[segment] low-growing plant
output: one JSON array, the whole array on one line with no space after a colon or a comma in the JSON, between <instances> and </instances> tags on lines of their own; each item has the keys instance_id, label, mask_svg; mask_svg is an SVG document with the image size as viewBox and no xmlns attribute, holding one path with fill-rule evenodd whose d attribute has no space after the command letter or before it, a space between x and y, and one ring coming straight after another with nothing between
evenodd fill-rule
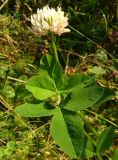
<instances>
[{"instance_id":1,"label":"low-growing plant","mask_svg":"<svg viewBox=\"0 0 118 160\"><path fill-rule=\"evenodd\" d=\"M51 43L52 51L52 55L49 54L43 55L40 61L39 71L38 75L36 75L27 80L25 87L30 92L31 92L34 98L33 101L28 102L20 105L15 108L15 112L20 115L24 117L45 117L47 116L52 117L50 123L50 133L55 142L62 148L62 150L72 158L79 159L88 159L95 156L98 160L102 160L102 156L107 149L112 145L112 141L114 137L114 130L117 125L108 120L103 118L105 120L113 126L106 127L99 135L96 131L86 119L85 112L89 112L88 108L98 106L113 98L115 95L114 91L108 88L99 85L96 80L96 76L91 76L84 73L76 73L72 75L68 75L68 71L67 73L68 66L65 67L66 69L64 70L61 63L60 64L59 57L57 52L56 43L56 38L55 34L60 35L65 32L69 32L70 30L66 28L68 24L68 20L67 16L64 16L64 12L59 7L56 12L56 10L47 6L41 10L37 10L37 14L32 15L31 20L33 26L32 29L35 34L39 36L48 35ZM93 134L92 138L87 132L87 127Z\"/></svg>"}]
</instances>

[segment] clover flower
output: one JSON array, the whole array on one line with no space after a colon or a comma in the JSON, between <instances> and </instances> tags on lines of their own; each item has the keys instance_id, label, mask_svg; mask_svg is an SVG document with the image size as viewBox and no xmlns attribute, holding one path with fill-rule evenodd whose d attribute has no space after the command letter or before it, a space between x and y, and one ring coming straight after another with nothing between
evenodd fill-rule
<instances>
[{"instance_id":1,"label":"clover flower","mask_svg":"<svg viewBox=\"0 0 118 160\"><path fill-rule=\"evenodd\" d=\"M62 35L61 34L66 32L70 32L70 30L66 28L68 24L68 17L63 15L65 14L64 13L59 6L56 11L54 8L47 7L49 6L44 6L43 9L37 9L37 14L33 14L31 17L31 22L33 26L32 27L33 31L35 34L40 36L48 34L48 32L53 32L58 35Z\"/></svg>"}]
</instances>

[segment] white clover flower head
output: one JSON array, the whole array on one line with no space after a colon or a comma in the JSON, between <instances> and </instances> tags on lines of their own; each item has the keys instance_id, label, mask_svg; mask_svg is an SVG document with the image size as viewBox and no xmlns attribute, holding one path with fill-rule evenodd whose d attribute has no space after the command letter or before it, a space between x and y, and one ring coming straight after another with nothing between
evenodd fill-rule
<instances>
[{"instance_id":1,"label":"white clover flower head","mask_svg":"<svg viewBox=\"0 0 118 160\"><path fill-rule=\"evenodd\" d=\"M48 32L53 32L58 35L62 35L61 34L66 32L70 32L71 31L67 28L66 28L68 24L68 17L63 15L65 14L64 13L59 6L56 11L54 8L50 8L49 6L44 6L43 9L37 9L37 14L33 14L31 17L31 22L33 26L32 27L33 31L36 35L40 35L40 36L48 34Z\"/></svg>"}]
</instances>

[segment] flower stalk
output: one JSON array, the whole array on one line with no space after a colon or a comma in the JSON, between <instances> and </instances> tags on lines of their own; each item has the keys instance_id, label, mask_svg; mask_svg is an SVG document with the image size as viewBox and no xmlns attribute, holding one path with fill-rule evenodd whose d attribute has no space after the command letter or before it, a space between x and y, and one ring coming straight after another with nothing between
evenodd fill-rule
<instances>
[{"instance_id":1,"label":"flower stalk","mask_svg":"<svg viewBox=\"0 0 118 160\"><path fill-rule=\"evenodd\" d=\"M52 47L54 53L55 59L58 63L59 62L57 50L56 43L55 45L56 39L53 33L51 33L51 37Z\"/></svg>"}]
</instances>

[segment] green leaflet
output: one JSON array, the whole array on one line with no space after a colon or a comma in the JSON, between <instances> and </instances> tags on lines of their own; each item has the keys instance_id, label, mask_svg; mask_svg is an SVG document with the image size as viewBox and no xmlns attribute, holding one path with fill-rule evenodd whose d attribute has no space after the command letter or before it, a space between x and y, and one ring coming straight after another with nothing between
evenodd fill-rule
<instances>
[{"instance_id":1,"label":"green leaflet","mask_svg":"<svg viewBox=\"0 0 118 160\"><path fill-rule=\"evenodd\" d=\"M102 88L104 89L104 93L102 97L97 101L95 105L99 105L106 102L107 101L111 99L115 96L115 92L113 90L106 88Z\"/></svg>"},{"instance_id":2,"label":"green leaflet","mask_svg":"<svg viewBox=\"0 0 118 160\"><path fill-rule=\"evenodd\" d=\"M65 76L64 79L64 81L62 87L61 85L60 92L63 93L68 92L66 93L72 92L78 88L82 87L95 85L95 77L90 77L84 74L83 74L79 73L81 74L76 74L70 77Z\"/></svg>"},{"instance_id":3,"label":"green leaflet","mask_svg":"<svg viewBox=\"0 0 118 160\"><path fill-rule=\"evenodd\" d=\"M49 55L44 55L40 62L39 76L40 75L44 75L42 76L46 75L46 76L51 78L53 79L55 83L57 88L60 88L63 83L64 80L63 79L64 74L63 73L63 69L60 63L56 61L55 60L53 56Z\"/></svg>"},{"instance_id":4,"label":"green leaflet","mask_svg":"<svg viewBox=\"0 0 118 160\"><path fill-rule=\"evenodd\" d=\"M44 103L34 104L26 103L24 104L23 104L19 106L18 105L15 109L15 112L21 116L26 117L41 117L54 115L56 111L55 108L53 108L49 106L44 105Z\"/></svg>"},{"instance_id":5,"label":"green leaflet","mask_svg":"<svg viewBox=\"0 0 118 160\"><path fill-rule=\"evenodd\" d=\"M27 81L26 89L32 93L34 97L40 100L44 100L55 94L56 89L54 81L49 77L45 76L41 76L37 75L39 76L35 76L31 78Z\"/></svg>"},{"instance_id":6,"label":"green leaflet","mask_svg":"<svg viewBox=\"0 0 118 160\"><path fill-rule=\"evenodd\" d=\"M52 73L53 67L55 63L55 61L54 57L48 54L45 55L41 58L40 63L39 74L42 75L48 75L46 76L52 77Z\"/></svg>"},{"instance_id":7,"label":"green leaflet","mask_svg":"<svg viewBox=\"0 0 118 160\"><path fill-rule=\"evenodd\" d=\"M103 152L109 148L111 146L114 135L114 128L113 127L109 127L107 128L98 136L97 140L96 151L101 153L102 152Z\"/></svg>"},{"instance_id":8,"label":"green leaflet","mask_svg":"<svg viewBox=\"0 0 118 160\"><path fill-rule=\"evenodd\" d=\"M69 156L73 158L77 158L81 156L83 148L84 142L83 122L82 120L77 113L58 108L56 113L53 118L50 127L50 131L53 138L56 142Z\"/></svg>"},{"instance_id":9,"label":"green leaflet","mask_svg":"<svg viewBox=\"0 0 118 160\"><path fill-rule=\"evenodd\" d=\"M78 88L70 94L69 99L67 96L66 103L65 101L62 105L62 107L67 109L70 110L74 111L83 110L87 108L92 106L93 105L102 97L104 93L104 89L100 87L88 87L84 88Z\"/></svg>"},{"instance_id":10,"label":"green leaflet","mask_svg":"<svg viewBox=\"0 0 118 160\"><path fill-rule=\"evenodd\" d=\"M4 96L8 98L14 97L15 95L15 91L12 86L8 85L4 85L4 87L2 88L0 88L0 93Z\"/></svg>"},{"instance_id":11,"label":"green leaflet","mask_svg":"<svg viewBox=\"0 0 118 160\"><path fill-rule=\"evenodd\" d=\"M92 142L90 141L91 140L86 137L88 136L85 136L84 141L84 145L81 157L83 159L88 159L94 156L95 154L94 148Z\"/></svg>"}]
</instances>

